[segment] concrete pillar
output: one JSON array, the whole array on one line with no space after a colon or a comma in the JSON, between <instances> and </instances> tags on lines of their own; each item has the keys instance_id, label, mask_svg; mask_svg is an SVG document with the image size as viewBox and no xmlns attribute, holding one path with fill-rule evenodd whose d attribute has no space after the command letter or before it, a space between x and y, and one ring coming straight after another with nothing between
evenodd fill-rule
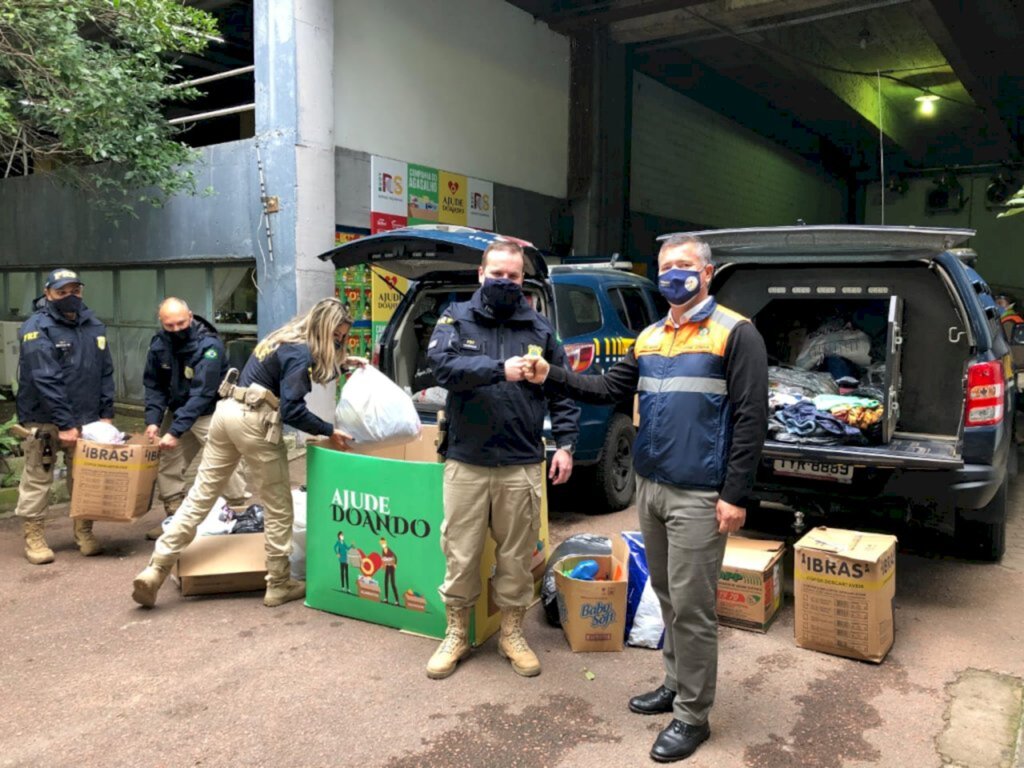
<instances>
[{"instance_id":1,"label":"concrete pillar","mask_svg":"<svg viewBox=\"0 0 1024 768\"><path fill-rule=\"evenodd\" d=\"M272 232L270 248L264 231L259 232L265 255L258 259L259 305L259 331L261 338L319 300L334 294L334 266L319 261L316 256L334 246L334 165L333 0L254 0L254 43L256 98L256 138L268 196L277 196L279 212L268 214ZM329 419L333 408L333 392L315 387L308 404L318 415Z\"/></svg>"},{"instance_id":2,"label":"concrete pillar","mask_svg":"<svg viewBox=\"0 0 1024 768\"><path fill-rule=\"evenodd\" d=\"M630 55L625 47L612 42L604 30L580 32L574 44L580 48L573 58L573 83L576 93L571 108L578 109L581 101L590 115L580 115L570 120L570 148L586 148L590 157L577 157L575 161L588 167L576 169L576 178L570 180L571 203L574 221L573 250L575 254L609 256L616 252L626 255L629 227L629 178L632 111L633 68Z\"/></svg>"}]
</instances>

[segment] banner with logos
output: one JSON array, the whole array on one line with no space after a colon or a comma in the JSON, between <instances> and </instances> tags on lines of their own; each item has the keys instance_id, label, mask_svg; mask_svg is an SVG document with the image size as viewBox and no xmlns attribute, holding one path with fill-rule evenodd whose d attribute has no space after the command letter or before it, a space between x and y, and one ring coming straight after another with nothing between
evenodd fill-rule
<instances>
[{"instance_id":1,"label":"banner with logos","mask_svg":"<svg viewBox=\"0 0 1024 768\"><path fill-rule=\"evenodd\" d=\"M485 230L493 230L493 183L444 170L373 155L371 159L371 233L377 233L410 225L435 223L473 227Z\"/></svg>"}]
</instances>

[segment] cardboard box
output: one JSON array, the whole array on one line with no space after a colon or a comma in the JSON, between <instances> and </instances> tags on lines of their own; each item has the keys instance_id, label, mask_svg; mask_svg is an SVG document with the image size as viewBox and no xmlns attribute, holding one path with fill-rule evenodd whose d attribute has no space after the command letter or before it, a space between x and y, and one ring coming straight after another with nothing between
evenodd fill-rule
<instances>
[{"instance_id":1,"label":"cardboard box","mask_svg":"<svg viewBox=\"0 0 1024 768\"><path fill-rule=\"evenodd\" d=\"M183 551L175 568L175 574L183 596L261 591L266 590L266 553L263 533L199 536Z\"/></svg>"},{"instance_id":2,"label":"cardboard box","mask_svg":"<svg viewBox=\"0 0 1024 768\"><path fill-rule=\"evenodd\" d=\"M894 613L896 536L820 527L811 530L795 546L794 566L795 588L795 641L801 647L878 663L882 661L894 642Z\"/></svg>"},{"instance_id":3,"label":"cardboard box","mask_svg":"<svg viewBox=\"0 0 1024 768\"><path fill-rule=\"evenodd\" d=\"M159 467L160 451L142 435L132 435L126 445L113 445L84 440L77 440L73 461L73 487L70 511L71 518L108 521L130 521L145 514L150 509Z\"/></svg>"},{"instance_id":4,"label":"cardboard box","mask_svg":"<svg viewBox=\"0 0 1024 768\"><path fill-rule=\"evenodd\" d=\"M626 623L626 608L628 577L628 548L622 538L612 538L612 554L608 555L565 557L554 566L560 621L570 647L575 652L606 651L622 651L624 646ZM579 561L593 559L600 566L595 580L578 580L564 575L563 571L570 571Z\"/></svg>"},{"instance_id":5,"label":"cardboard box","mask_svg":"<svg viewBox=\"0 0 1024 768\"><path fill-rule=\"evenodd\" d=\"M419 438L404 444L379 446L373 445L355 446L352 452L357 454L401 461L438 462L442 460L437 452L436 441L438 429L437 425L423 425ZM327 448L331 448L325 439L321 441L310 441L315 445Z\"/></svg>"},{"instance_id":6,"label":"cardboard box","mask_svg":"<svg viewBox=\"0 0 1024 768\"><path fill-rule=\"evenodd\" d=\"M782 566L785 543L781 541L751 539L738 536L729 536L718 583L717 596L717 611L719 624L765 633L781 607L783 581Z\"/></svg>"}]
</instances>

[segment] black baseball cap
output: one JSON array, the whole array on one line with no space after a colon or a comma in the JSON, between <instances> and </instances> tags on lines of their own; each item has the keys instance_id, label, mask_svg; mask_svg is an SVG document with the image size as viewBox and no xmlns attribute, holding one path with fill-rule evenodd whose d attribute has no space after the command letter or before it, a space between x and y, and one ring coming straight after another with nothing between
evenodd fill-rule
<instances>
[{"instance_id":1,"label":"black baseball cap","mask_svg":"<svg viewBox=\"0 0 1024 768\"><path fill-rule=\"evenodd\" d=\"M50 272L46 280L45 289L57 289L69 284L76 283L81 285L85 285L77 273L67 268L57 268Z\"/></svg>"}]
</instances>

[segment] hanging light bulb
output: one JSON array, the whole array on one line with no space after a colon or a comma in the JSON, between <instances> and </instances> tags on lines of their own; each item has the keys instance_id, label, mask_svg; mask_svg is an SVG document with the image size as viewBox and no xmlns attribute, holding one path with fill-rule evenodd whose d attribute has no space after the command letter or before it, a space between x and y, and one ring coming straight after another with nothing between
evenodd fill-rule
<instances>
[{"instance_id":1,"label":"hanging light bulb","mask_svg":"<svg viewBox=\"0 0 1024 768\"><path fill-rule=\"evenodd\" d=\"M936 111L935 102L939 101L939 96L932 94L925 94L915 98L915 101L919 103L919 113L923 116L930 117L934 115Z\"/></svg>"}]
</instances>

